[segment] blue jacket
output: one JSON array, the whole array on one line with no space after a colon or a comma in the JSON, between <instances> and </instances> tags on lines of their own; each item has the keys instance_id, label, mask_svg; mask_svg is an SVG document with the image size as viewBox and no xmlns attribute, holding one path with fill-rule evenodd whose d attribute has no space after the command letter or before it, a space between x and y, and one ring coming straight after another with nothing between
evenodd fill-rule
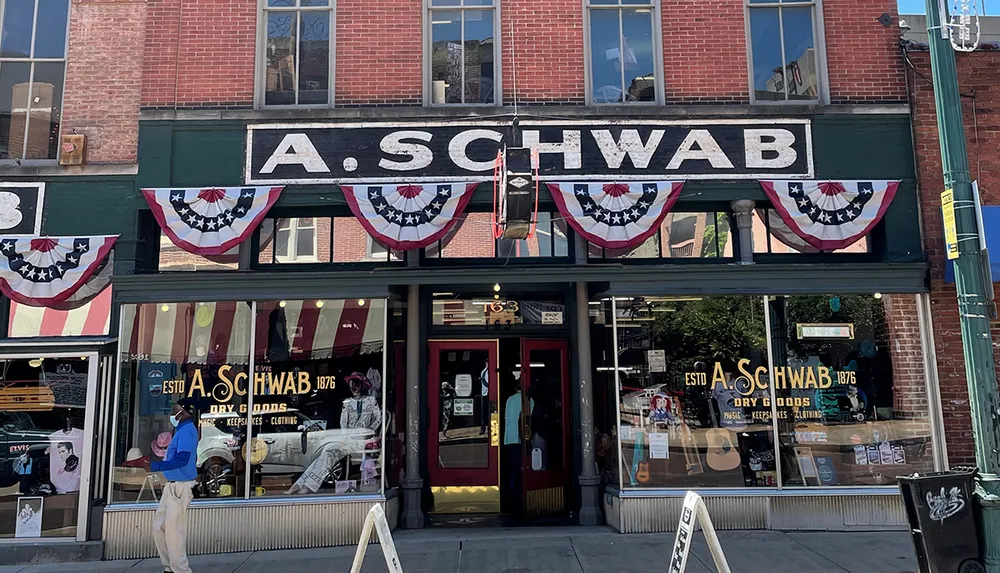
<instances>
[{"instance_id":1,"label":"blue jacket","mask_svg":"<svg viewBox=\"0 0 1000 573\"><path fill-rule=\"evenodd\" d=\"M163 462L151 462L150 467L153 472L163 472L166 479L170 481L194 481L197 476L197 448L199 439L197 429L192 420L188 419L181 422L177 427L172 438Z\"/></svg>"}]
</instances>

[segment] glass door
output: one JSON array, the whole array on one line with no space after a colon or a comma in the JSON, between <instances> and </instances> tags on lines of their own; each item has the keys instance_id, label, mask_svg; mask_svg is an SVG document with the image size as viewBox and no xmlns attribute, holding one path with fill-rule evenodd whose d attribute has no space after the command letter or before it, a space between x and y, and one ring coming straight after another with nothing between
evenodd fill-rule
<instances>
[{"instance_id":1,"label":"glass door","mask_svg":"<svg viewBox=\"0 0 1000 573\"><path fill-rule=\"evenodd\" d=\"M523 457L522 464L525 511L528 516L542 516L560 514L566 510L566 490L569 474L569 432L568 341L548 341L522 340L522 377L525 382L522 400L522 419L527 421L523 435Z\"/></svg>"},{"instance_id":2,"label":"glass door","mask_svg":"<svg viewBox=\"0 0 1000 573\"><path fill-rule=\"evenodd\" d=\"M497 373L498 345L496 340L483 341L438 341L429 343L428 399L430 416L428 437L429 473L435 513L499 513L499 415L496 405L498 397Z\"/></svg>"}]
</instances>

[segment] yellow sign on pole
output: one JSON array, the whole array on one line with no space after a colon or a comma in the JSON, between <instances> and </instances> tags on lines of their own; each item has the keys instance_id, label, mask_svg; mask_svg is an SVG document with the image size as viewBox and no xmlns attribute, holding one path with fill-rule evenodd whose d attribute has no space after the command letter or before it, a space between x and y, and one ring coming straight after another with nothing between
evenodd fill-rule
<instances>
[{"instance_id":1,"label":"yellow sign on pole","mask_svg":"<svg viewBox=\"0 0 1000 573\"><path fill-rule=\"evenodd\" d=\"M954 202L954 194L952 189L948 189L941 194L942 213L944 228L944 233L947 259L952 260L959 258L958 242Z\"/></svg>"}]
</instances>

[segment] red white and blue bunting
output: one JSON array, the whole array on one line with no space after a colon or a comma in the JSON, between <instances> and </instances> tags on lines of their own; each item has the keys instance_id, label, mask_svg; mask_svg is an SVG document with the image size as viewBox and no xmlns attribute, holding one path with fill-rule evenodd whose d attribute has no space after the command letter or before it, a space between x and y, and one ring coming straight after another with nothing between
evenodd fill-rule
<instances>
[{"instance_id":1,"label":"red white and blue bunting","mask_svg":"<svg viewBox=\"0 0 1000 573\"><path fill-rule=\"evenodd\" d=\"M99 271L117 239L116 236L55 237L0 237L0 291L16 303L32 306L54 307L69 300Z\"/></svg>"},{"instance_id":2,"label":"red white and blue bunting","mask_svg":"<svg viewBox=\"0 0 1000 573\"><path fill-rule=\"evenodd\" d=\"M679 198L684 182L672 181L613 183L589 183L581 182L549 183L548 186L559 211L572 227L589 242L608 249L626 249L641 244L656 232L664 218Z\"/></svg>"},{"instance_id":3,"label":"red white and blue bunting","mask_svg":"<svg viewBox=\"0 0 1000 573\"><path fill-rule=\"evenodd\" d=\"M280 196L283 187L236 187L232 188L176 188L142 189L143 194L161 228L174 244L185 251L202 256L222 255L248 238Z\"/></svg>"},{"instance_id":4,"label":"red white and blue bunting","mask_svg":"<svg viewBox=\"0 0 1000 573\"><path fill-rule=\"evenodd\" d=\"M870 180L810 181L796 180L761 180L761 184L777 213L793 232L815 248L824 251L832 251L849 246L868 234L883 217L895 194L900 181Z\"/></svg>"},{"instance_id":5,"label":"red white and blue bunting","mask_svg":"<svg viewBox=\"0 0 1000 573\"><path fill-rule=\"evenodd\" d=\"M390 249L399 250L409 250L422 248L446 236L464 210L478 184L474 183L428 183L419 185L390 185L342 186L343 193L353 213L372 238Z\"/></svg>"}]
</instances>

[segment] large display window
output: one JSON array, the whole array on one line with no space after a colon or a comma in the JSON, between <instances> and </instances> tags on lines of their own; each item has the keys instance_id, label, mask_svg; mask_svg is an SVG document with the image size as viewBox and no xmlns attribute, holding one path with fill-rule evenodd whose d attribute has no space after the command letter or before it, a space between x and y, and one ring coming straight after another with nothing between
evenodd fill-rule
<instances>
[{"instance_id":1,"label":"large display window","mask_svg":"<svg viewBox=\"0 0 1000 573\"><path fill-rule=\"evenodd\" d=\"M88 384L94 357L74 357L0 358L0 458L0 538L76 537L79 520L80 495L89 463L84 463L91 453L86 434Z\"/></svg>"},{"instance_id":2,"label":"large display window","mask_svg":"<svg viewBox=\"0 0 1000 573\"><path fill-rule=\"evenodd\" d=\"M932 443L926 400L923 408L908 407L923 390L896 383L886 310L881 294L771 297L770 306L775 361L774 384L779 409L777 419L783 486L865 486L894 484L896 476L933 471Z\"/></svg>"},{"instance_id":3,"label":"large display window","mask_svg":"<svg viewBox=\"0 0 1000 573\"><path fill-rule=\"evenodd\" d=\"M615 351L613 365L595 355L595 381L609 371L615 374L618 402L619 482L621 488L772 488L894 485L896 476L933 471L933 451L926 391L905 367L899 376L894 375L894 361L911 359L893 354L884 296L874 293L868 295L663 297L621 297L591 304L592 323L613 327Z\"/></svg>"},{"instance_id":4,"label":"large display window","mask_svg":"<svg viewBox=\"0 0 1000 573\"><path fill-rule=\"evenodd\" d=\"M289 300L125 305L122 315L121 375L111 503L154 502L165 479L143 470L145 459L160 460L170 440L169 413L172 402L183 401L195 406L199 431L197 498L248 498L302 495L332 495L382 492L382 449L385 412L385 374L386 299L356 300Z\"/></svg>"}]
</instances>

